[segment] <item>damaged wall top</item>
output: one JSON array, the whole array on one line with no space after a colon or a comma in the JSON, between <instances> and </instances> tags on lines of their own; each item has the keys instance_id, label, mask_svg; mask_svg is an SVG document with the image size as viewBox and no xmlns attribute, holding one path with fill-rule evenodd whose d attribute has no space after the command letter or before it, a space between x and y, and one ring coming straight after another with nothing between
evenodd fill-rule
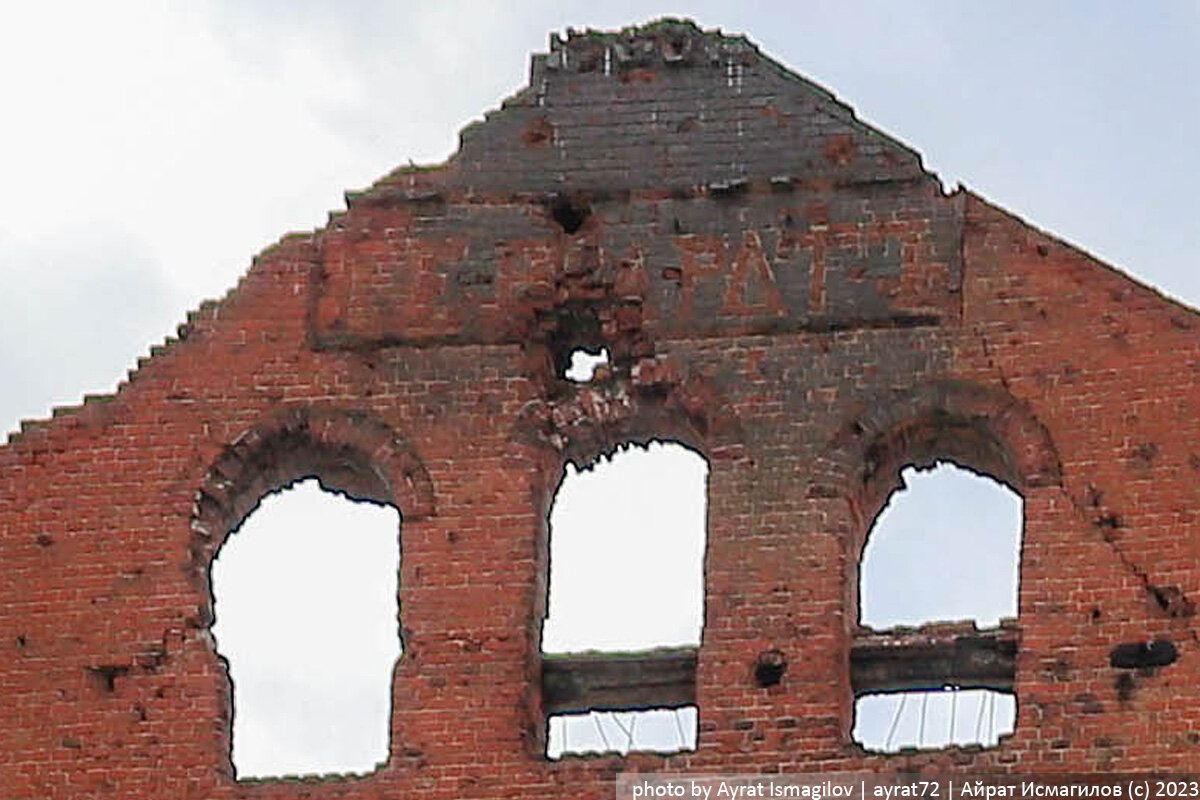
<instances>
[{"instance_id":1,"label":"damaged wall top","mask_svg":"<svg viewBox=\"0 0 1200 800\"><path fill-rule=\"evenodd\" d=\"M320 232L290 236L265 253L224 301L206 304L114 395L29 426L0 450L0 649L0 785L10 797L529 797L609 797L619 771L1188 771L1200 767L1195 620L1200 378L1196 315L963 190L947 196L911 150L866 126L829 94L764 57L747 41L668 21L618 33L572 33L533 60L530 86L463 133L461 150L443 166L400 169L359 194ZM265 494L311 474L353 495L397 504L403 514L400 592L405 651L394 672L390 760L359 779L237 782L230 760L231 687L213 644L209 566L222 541ZM546 711L539 640L545 602L547 511L567 458L586 461L627 441L681 439L710 461L704 644L672 667L700 708L696 752L546 761L542 753ZM987 637L946 626L885 638L857 627L857 562L867 530L906 466L942 459L997 477L1023 494L1025 510L1018 621ZM949 748L888 756L865 752L849 738L855 688L896 679L886 653L985 648L981 676L1010 685L1019 705L1016 731L993 749ZM614 363L598 380L576 385L561 376L571 349L608 346Z\"/></svg>"}]
</instances>

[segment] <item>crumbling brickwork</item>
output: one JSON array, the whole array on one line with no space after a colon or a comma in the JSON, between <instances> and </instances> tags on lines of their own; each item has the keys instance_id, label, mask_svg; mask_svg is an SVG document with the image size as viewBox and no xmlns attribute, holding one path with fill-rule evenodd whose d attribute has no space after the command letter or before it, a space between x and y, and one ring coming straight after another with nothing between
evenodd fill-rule
<instances>
[{"instance_id":1,"label":"crumbling brickwork","mask_svg":"<svg viewBox=\"0 0 1200 800\"><path fill-rule=\"evenodd\" d=\"M1200 317L962 189L947 196L913 151L864 124L830 94L773 63L748 42L670 21L620 33L573 33L533 59L529 86L462 134L461 150L443 166L400 169L349 200L323 231L289 236L263 254L226 299L204 305L116 393L27 426L0 450L0 790L4 798L607 798L620 771L1051 771L1200 769L1200 665L1196 659L1197 511L1200 507ZM310 474L351 495L395 503L403 515L400 589L405 651L395 671L390 759L373 775L355 778L237 782L230 761L231 689L211 636L210 564L223 539L264 494ZM688 667L700 720L696 752L547 760L539 638L545 606L548 507L567 459L588 461L622 443L678 439L710 461L704 643ZM867 532L905 466L945 459L1005 481L1026 501L1018 619L994 649L1020 706L1015 733L997 746L872 755L850 741L855 653L879 643L857 629L857 560ZM571 350L607 346L612 365L588 384L561 378ZM914 633L918 645L953 644L961 630Z\"/></svg>"}]
</instances>

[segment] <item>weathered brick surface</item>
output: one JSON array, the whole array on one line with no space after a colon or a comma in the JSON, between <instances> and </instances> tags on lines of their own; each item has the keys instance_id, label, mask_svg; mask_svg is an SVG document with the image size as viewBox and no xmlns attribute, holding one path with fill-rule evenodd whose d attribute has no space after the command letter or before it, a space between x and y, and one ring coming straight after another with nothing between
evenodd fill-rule
<instances>
[{"instance_id":1,"label":"weathered brick surface","mask_svg":"<svg viewBox=\"0 0 1200 800\"><path fill-rule=\"evenodd\" d=\"M575 35L534 60L530 86L463 134L462 150L442 168L398 171L359 195L319 233L289 237L263 255L223 302L204 305L115 395L30 426L0 451L0 795L6 798L607 797L620 770L829 770L1044 771L1200 769L1200 709L1194 603L1200 589L1195 528L1200 495L1200 317L962 190L947 197L911 151L858 122L848 108L737 40L663 24L633 35ZM229 685L212 643L208 564L225 535L263 494L310 473L355 495L395 502L403 514L400 589L407 649L396 673L390 762L366 778L236 783L229 763ZM544 760L538 677L546 565L546 513L564 463L651 438L681 439L710 459L706 624L698 666L699 750L677 755ZM1010 483L1025 497L1015 733L994 749L867 755L850 741L849 643L856 624L856 557L901 465L947 458ZM603 379L579 386L557 377L567 353L577 345L608 346L614 365ZM1168 638L1179 651L1175 663L1132 671L1109 663L1114 646ZM779 649L790 664L779 685L760 689L752 674L760 652Z\"/></svg>"}]
</instances>

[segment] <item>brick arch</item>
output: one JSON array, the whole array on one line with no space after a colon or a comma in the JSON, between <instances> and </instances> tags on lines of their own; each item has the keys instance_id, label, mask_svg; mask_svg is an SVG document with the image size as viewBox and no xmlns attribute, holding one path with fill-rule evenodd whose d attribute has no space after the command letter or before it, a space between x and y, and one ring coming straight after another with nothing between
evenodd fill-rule
<instances>
[{"instance_id":1,"label":"brick arch","mask_svg":"<svg viewBox=\"0 0 1200 800\"><path fill-rule=\"evenodd\" d=\"M898 484L900 472L904 466L932 466L937 460L946 460L1001 481L1020 493L1039 487L1061 485L1061 464L1049 434L1027 405L1001 390L960 381L942 381L919 386L907 391L868 398L845 421L819 458L808 492L810 498L846 498L859 521L872 519Z\"/></svg>"},{"instance_id":2,"label":"brick arch","mask_svg":"<svg viewBox=\"0 0 1200 800\"><path fill-rule=\"evenodd\" d=\"M195 494L189 547L188 570L194 581L208 589L208 566L230 532L236 529L265 496L306 478L316 477L324 488L345 494L348 498L396 505L407 522L435 514L433 483L413 448L383 421L370 413L333 408L298 407L267 417L237 437L210 465L207 475Z\"/></svg>"},{"instance_id":3,"label":"brick arch","mask_svg":"<svg viewBox=\"0 0 1200 800\"><path fill-rule=\"evenodd\" d=\"M557 471L568 459L584 465L612 452L622 445L632 443L644 445L654 440L677 442L713 461L745 458L745 442L741 424L731 403L707 381L697 376L679 379L670 374L654 374L648 365L632 378L622 378L582 385L551 401L534 400L523 409L512 432L512 438L535 446L547 455Z\"/></svg>"}]
</instances>

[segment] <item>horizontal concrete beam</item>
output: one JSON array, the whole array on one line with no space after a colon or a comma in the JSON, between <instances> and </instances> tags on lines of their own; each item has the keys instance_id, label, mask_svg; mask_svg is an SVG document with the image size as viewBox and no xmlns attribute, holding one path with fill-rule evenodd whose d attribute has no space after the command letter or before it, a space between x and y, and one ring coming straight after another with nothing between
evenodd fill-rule
<instances>
[{"instance_id":1,"label":"horizontal concrete beam","mask_svg":"<svg viewBox=\"0 0 1200 800\"><path fill-rule=\"evenodd\" d=\"M695 686L697 655L696 648L677 648L634 653L612 654L587 653L544 657L542 667L543 705L547 714L579 713L594 710L634 710L677 707L696 704Z\"/></svg>"},{"instance_id":2,"label":"horizontal concrete beam","mask_svg":"<svg viewBox=\"0 0 1200 800\"><path fill-rule=\"evenodd\" d=\"M1014 682L1017 635L1015 628L1007 627L978 632L973 626L948 626L938 624L908 631L881 633L860 632L855 636L851 646L850 663L851 682L855 696L872 693L942 689L948 686L1011 691Z\"/></svg>"},{"instance_id":3,"label":"horizontal concrete beam","mask_svg":"<svg viewBox=\"0 0 1200 800\"><path fill-rule=\"evenodd\" d=\"M1011 691L1014 682L1017 630L1012 626L980 632L972 626L936 624L917 629L884 633L860 632L853 637L850 655L851 684L855 695L901 691L935 690L950 686ZM547 714L581 713L593 710L636 710L694 705L698 651L694 648L678 648L632 653L610 654L587 653L544 657L542 667L543 704Z\"/></svg>"}]
</instances>

